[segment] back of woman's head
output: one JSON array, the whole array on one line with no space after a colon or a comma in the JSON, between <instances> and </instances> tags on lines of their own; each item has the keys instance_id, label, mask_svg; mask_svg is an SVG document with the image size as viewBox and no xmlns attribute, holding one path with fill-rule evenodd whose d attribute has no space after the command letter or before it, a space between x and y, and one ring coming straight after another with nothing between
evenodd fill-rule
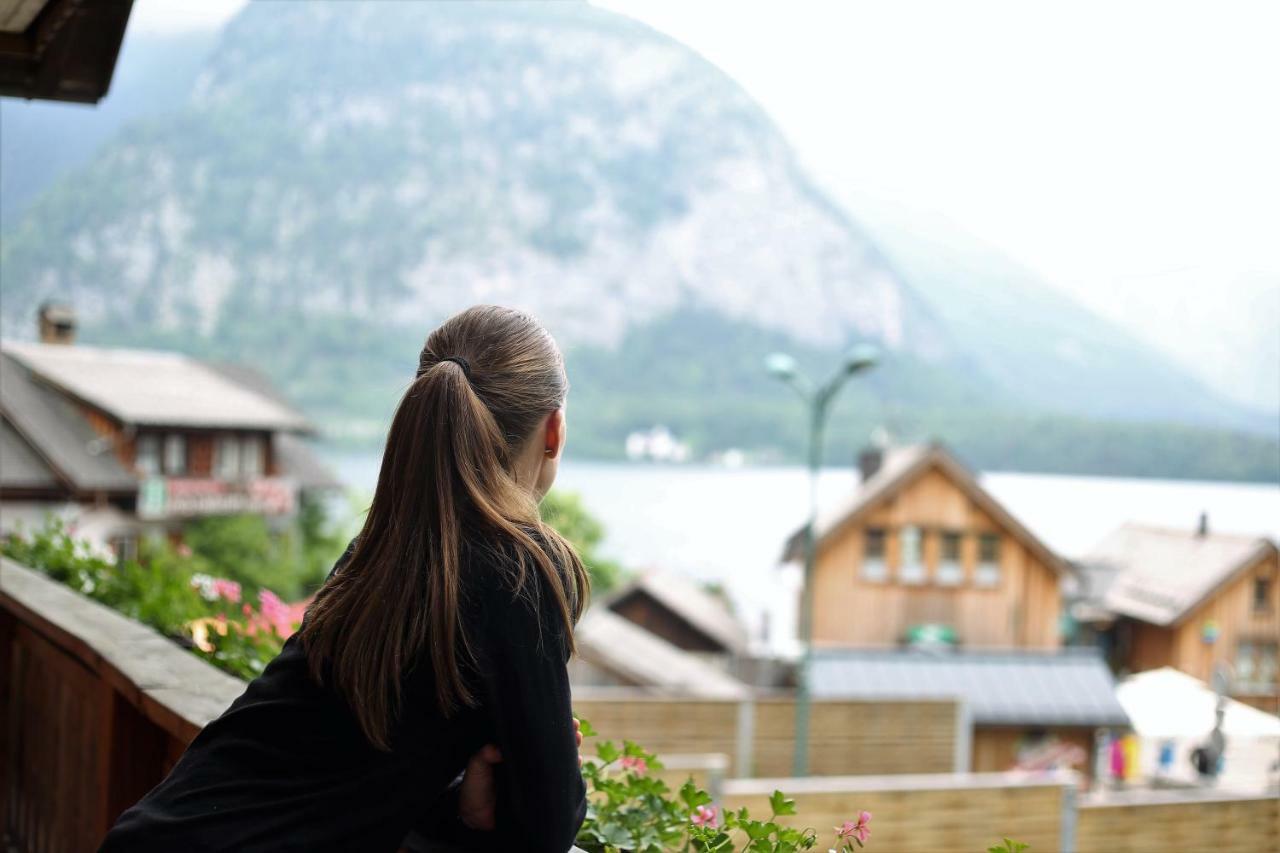
<instances>
[{"instance_id":1,"label":"back of woman's head","mask_svg":"<svg viewBox=\"0 0 1280 853\"><path fill-rule=\"evenodd\" d=\"M535 490L517 480L517 462L540 426L565 403L567 384L562 357L552 337L528 314L500 307L479 305L457 314L431 333L421 353L416 376L400 403L390 427L376 491L365 523L348 560L324 585L308 613L301 635L313 676L332 685L344 696L371 744L387 749L400 702L402 677L410 667L429 662L434 674L438 708L447 715L476 701L464 672L473 658L461 613L468 554L479 548L508 554L512 589L519 591L534 587L533 571L553 593L537 605L556 609L572 648L572 626L580 614L587 594L587 574L569 543L540 521Z\"/></svg>"}]
</instances>

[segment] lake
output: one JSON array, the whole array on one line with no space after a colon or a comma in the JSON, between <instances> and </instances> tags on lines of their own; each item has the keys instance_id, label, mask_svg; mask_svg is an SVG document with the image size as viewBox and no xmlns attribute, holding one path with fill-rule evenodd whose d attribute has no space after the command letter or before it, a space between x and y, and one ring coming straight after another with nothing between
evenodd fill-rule
<instances>
[{"instance_id":1,"label":"lake","mask_svg":"<svg viewBox=\"0 0 1280 853\"><path fill-rule=\"evenodd\" d=\"M775 639L793 632L798 570L777 564L784 540L805 521L808 497L807 472L799 466L729 468L695 465L674 466L565 460L556 487L581 494L585 506L604 524L607 534L603 551L630 569L659 568L725 584L747 624L758 635L766 612ZM991 472L980 475L981 484L1052 548L1068 559L1082 555L1109 531L1127 520L1190 529L1206 511L1213 530L1280 537L1280 485L1139 479ZM370 493L376 482L380 456L376 453L328 453L325 457L344 483ZM839 501L857 487L857 472L850 468L824 470L818 489L824 507Z\"/></svg>"}]
</instances>

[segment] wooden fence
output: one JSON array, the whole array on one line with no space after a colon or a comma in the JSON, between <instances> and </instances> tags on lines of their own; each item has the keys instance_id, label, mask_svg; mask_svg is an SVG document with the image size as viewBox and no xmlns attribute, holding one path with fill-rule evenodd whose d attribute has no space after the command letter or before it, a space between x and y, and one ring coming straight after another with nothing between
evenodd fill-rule
<instances>
[{"instance_id":1,"label":"wooden fence","mask_svg":"<svg viewBox=\"0 0 1280 853\"><path fill-rule=\"evenodd\" d=\"M1107 794L1102 800L1091 798L1082 803L1078 813L1077 848L1081 853L1110 853L1115 850L1130 853L1167 853L1171 851L1212 851L1216 853L1255 853L1280 850L1280 796L1256 796L1198 791L1142 792Z\"/></svg>"},{"instance_id":2,"label":"wooden fence","mask_svg":"<svg viewBox=\"0 0 1280 853\"><path fill-rule=\"evenodd\" d=\"M725 785L724 807L730 809L748 807L753 815L768 816L770 793L781 789L796 801L797 815L778 819L786 825L813 828L818 832L819 849L827 849L837 827L847 820L856 820L861 810L872 813L870 849L898 853L977 853L1007 836L1030 844L1033 851L1049 852L1071 849L1063 844L1064 830L1069 835L1077 776L1069 770L1036 776L1008 773L903 775L729 780Z\"/></svg>"},{"instance_id":3,"label":"wooden fence","mask_svg":"<svg viewBox=\"0 0 1280 853\"><path fill-rule=\"evenodd\" d=\"M792 768L794 733L794 702L791 698L768 697L744 701L658 696L635 690L606 688L575 690L575 710L591 721L594 728L609 740L634 740L659 755L696 752L722 753L730 759L734 776L784 776ZM968 724L961 705L954 700L817 701L812 707L809 766L816 775L844 774L945 773L968 770Z\"/></svg>"}]
</instances>

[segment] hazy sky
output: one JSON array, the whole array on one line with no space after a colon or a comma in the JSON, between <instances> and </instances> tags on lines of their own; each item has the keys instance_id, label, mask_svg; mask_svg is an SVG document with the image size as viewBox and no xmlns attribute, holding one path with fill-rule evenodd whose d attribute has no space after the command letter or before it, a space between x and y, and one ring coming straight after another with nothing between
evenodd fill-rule
<instances>
[{"instance_id":1,"label":"hazy sky","mask_svg":"<svg viewBox=\"0 0 1280 853\"><path fill-rule=\"evenodd\" d=\"M1155 2L799 2L795 0L597 0L598 4L644 21L689 45L737 79L773 115L821 185L850 205L865 197L939 213L1030 265L1095 308L1171 351L1237 396L1280 406L1280 42L1280 2ZM138 0L131 27L137 33L217 25L244 4L239 0Z\"/></svg>"}]
</instances>

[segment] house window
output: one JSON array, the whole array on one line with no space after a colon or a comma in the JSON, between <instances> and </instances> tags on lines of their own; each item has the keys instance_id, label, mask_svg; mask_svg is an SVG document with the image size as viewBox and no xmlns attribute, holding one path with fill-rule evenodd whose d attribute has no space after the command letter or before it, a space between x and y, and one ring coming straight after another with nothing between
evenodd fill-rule
<instances>
[{"instance_id":1,"label":"house window","mask_svg":"<svg viewBox=\"0 0 1280 853\"><path fill-rule=\"evenodd\" d=\"M155 435L143 433L137 437L135 445L135 467L142 476L156 476L160 474L161 466L159 438Z\"/></svg>"},{"instance_id":2,"label":"house window","mask_svg":"<svg viewBox=\"0 0 1280 853\"><path fill-rule=\"evenodd\" d=\"M941 534L940 553L940 560L937 572L937 582L941 585L959 585L963 582L964 574L961 556L961 548L962 536L959 532L951 531L945 531Z\"/></svg>"},{"instance_id":3,"label":"house window","mask_svg":"<svg viewBox=\"0 0 1280 853\"><path fill-rule=\"evenodd\" d=\"M1254 579L1253 592L1253 610L1256 612L1267 612L1271 610L1272 604L1272 579L1267 577L1258 577Z\"/></svg>"},{"instance_id":4,"label":"house window","mask_svg":"<svg viewBox=\"0 0 1280 853\"><path fill-rule=\"evenodd\" d=\"M240 477L240 452L241 444L237 436L226 435L218 437L215 456L214 473L216 478L224 480L234 480Z\"/></svg>"},{"instance_id":5,"label":"house window","mask_svg":"<svg viewBox=\"0 0 1280 853\"><path fill-rule=\"evenodd\" d=\"M246 479L261 477L264 472L264 461L263 442L261 436L245 436L243 441L240 471Z\"/></svg>"},{"instance_id":6,"label":"house window","mask_svg":"<svg viewBox=\"0 0 1280 853\"><path fill-rule=\"evenodd\" d=\"M1236 687L1243 692L1274 689L1277 681L1278 665L1280 661L1278 654L1278 644L1273 641L1240 641L1237 646L1237 652L1235 666Z\"/></svg>"},{"instance_id":7,"label":"house window","mask_svg":"<svg viewBox=\"0 0 1280 853\"><path fill-rule=\"evenodd\" d=\"M900 539L902 560L899 569L899 580L905 584L918 585L924 583L927 578L922 556L922 532L920 528L913 525L908 525L901 528Z\"/></svg>"},{"instance_id":8,"label":"house window","mask_svg":"<svg viewBox=\"0 0 1280 853\"><path fill-rule=\"evenodd\" d=\"M166 473L170 475L184 475L187 471L187 452L185 435L177 434L169 434L165 437L164 446L164 468Z\"/></svg>"},{"instance_id":9,"label":"house window","mask_svg":"<svg viewBox=\"0 0 1280 853\"><path fill-rule=\"evenodd\" d=\"M980 586L989 587L999 586L1001 581L1000 562L1000 538L997 534L989 533L984 533L979 536L978 542L979 546L978 562L975 573L975 583Z\"/></svg>"},{"instance_id":10,"label":"house window","mask_svg":"<svg viewBox=\"0 0 1280 853\"><path fill-rule=\"evenodd\" d=\"M887 568L885 558L886 533L883 529L871 528L864 531L864 548L862 564L862 577L867 580L881 582L887 579Z\"/></svg>"}]
</instances>

